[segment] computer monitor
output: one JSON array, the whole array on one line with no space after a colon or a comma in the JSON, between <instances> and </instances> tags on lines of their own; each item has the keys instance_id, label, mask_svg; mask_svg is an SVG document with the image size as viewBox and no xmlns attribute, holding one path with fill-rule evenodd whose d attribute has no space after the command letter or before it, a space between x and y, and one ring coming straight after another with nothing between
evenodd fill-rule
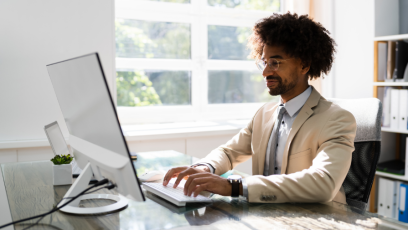
<instances>
[{"instance_id":1,"label":"computer monitor","mask_svg":"<svg viewBox=\"0 0 408 230\"><path fill-rule=\"evenodd\" d=\"M145 199L138 181L136 170L133 165L128 147L126 142L118 119L117 114L104 74L98 53L90 54L47 65L47 69L62 113L69 131L69 143L72 149L76 162L83 171L68 191L64 197L71 197L78 194L87 187L93 174L99 180L106 178L115 184L120 197L95 197L102 199L113 199L119 202L110 208L114 210L127 205L127 200L123 196L136 201L144 201ZM113 210L97 208L90 208L86 209L78 207L80 198L60 210L66 212L80 214L101 213ZM96 198L86 194L82 199Z\"/></svg>"}]
</instances>

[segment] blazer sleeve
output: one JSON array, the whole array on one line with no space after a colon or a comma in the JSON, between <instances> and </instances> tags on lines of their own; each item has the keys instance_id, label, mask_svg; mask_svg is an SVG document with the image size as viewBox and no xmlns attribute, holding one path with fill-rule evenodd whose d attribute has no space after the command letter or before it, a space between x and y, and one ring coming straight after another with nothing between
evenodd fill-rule
<instances>
[{"instance_id":1,"label":"blazer sleeve","mask_svg":"<svg viewBox=\"0 0 408 230\"><path fill-rule=\"evenodd\" d=\"M317 150L317 154L312 163L311 167L295 173L278 175L264 176L259 175L246 178L248 188L249 202L264 202L275 203L298 202L324 202L331 201L340 189L350 167L352 156L354 149L354 140L356 132L356 124L354 116L349 112L344 110L334 112L324 126L319 135L319 146ZM266 196L268 201L261 198Z\"/></svg>"},{"instance_id":2,"label":"blazer sleeve","mask_svg":"<svg viewBox=\"0 0 408 230\"><path fill-rule=\"evenodd\" d=\"M249 122L245 128L241 129L239 133L237 134L230 140L225 144L220 146L212 151L204 158L198 161L197 163L207 163L213 166L215 170L214 174L221 175L234 168L241 163L245 162L252 157L252 149L251 144L252 138L253 122L259 111L259 109L253 119Z\"/></svg>"}]
</instances>

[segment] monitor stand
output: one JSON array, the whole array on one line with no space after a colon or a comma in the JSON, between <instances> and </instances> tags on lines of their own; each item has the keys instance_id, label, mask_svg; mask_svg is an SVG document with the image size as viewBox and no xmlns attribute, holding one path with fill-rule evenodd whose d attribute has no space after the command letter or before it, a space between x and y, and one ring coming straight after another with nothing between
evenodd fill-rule
<instances>
[{"instance_id":1,"label":"monitor stand","mask_svg":"<svg viewBox=\"0 0 408 230\"><path fill-rule=\"evenodd\" d=\"M63 212L74 214L98 214L116 211L125 208L128 204L128 200L121 195L103 194L87 194L79 197L61 209L59 209ZM89 182L94 174L90 163L88 162L80 175L64 196L64 198L70 197L74 197L83 191L88 187ZM80 200L86 200L88 199L107 199L116 201L116 203L110 205L99 207L93 207L89 208L79 207ZM71 199L65 199L57 206L60 207Z\"/></svg>"}]
</instances>

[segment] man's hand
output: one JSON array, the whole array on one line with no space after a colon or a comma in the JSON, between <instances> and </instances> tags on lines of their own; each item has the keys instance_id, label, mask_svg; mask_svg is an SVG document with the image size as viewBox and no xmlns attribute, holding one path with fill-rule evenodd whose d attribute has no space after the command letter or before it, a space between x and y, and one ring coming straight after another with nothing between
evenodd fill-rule
<instances>
[{"instance_id":1,"label":"man's hand","mask_svg":"<svg viewBox=\"0 0 408 230\"><path fill-rule=\"evenodd\" d=\"M185 184L184 189L184 194L188 196L192 196L197 197L201 191L208 191L217 194L225 196L230 196L232 191L232 186L227 179L214 174L208 173L199 173L190 176Z\"/></svg>"},{"instance_id":2,"label":"man's hand","mask_svg":"<svg viewBox=\"0 0 408 230\"><path fill-rule=\"evenodd\" d=\"M218 194L226 196L231 196L232 187L228 180L217 175L211 173L207 166L196 166L196 168L185 166L170 169L166 174L163 180L163 185L167 186L171 178L177 177L173 187L176 188L179 184L182 179L188 177L187 181L184 187L184 194L190 196L193 194L195 198L201 191L207 191Z\"/></svg>"},{"instance_id":3,"label":"man's hand","mask_svg":"<svg viewBox=\"0 0 408 230\"><path fill-rule=\"evenodd\" d=\"M163 185L166 186L169 182L171 178L174 178L179 176L180 179L176 181L176 182L173 187L176 188L180 182L182 178L183 178L187 179L189 175L206 172L210 173L210 169L207 166L201 165L194 167L185 166L173 168L168 171L163 179Z\"/></svg>"}]
</instances>

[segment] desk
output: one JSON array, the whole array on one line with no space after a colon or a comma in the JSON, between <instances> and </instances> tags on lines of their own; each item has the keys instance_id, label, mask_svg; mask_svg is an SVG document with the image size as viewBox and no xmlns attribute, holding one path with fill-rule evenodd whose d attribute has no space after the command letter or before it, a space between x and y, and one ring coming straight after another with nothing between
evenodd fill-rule
<instances>
[{"instance_id":1,"label":"desk","mask_svg":"<svg viewBox=\"0 0 408 230\"><path fill-rule=\"evenodd\" d=\"M93 215L83 216L71 215L60 212L56 212L44 218L34 229L191 229L195 227L201 229L335 229L389 229L394 228L406 229L408 225L401 224L394 220L359 210L334 202L330 202L326 204L271 204L251 203L222 196L214 195L212 204L196 204L184 207L175 206L150 193L146 192L146 202L138 202L130 201L128 207L122 211L104 215ZM52 186L51 161L39 161L37 162L15 163L1 164L12 219L17 220L47 212L62 198L70 186ZM192 157L173 151L138 153L138 159L135 163L139 173L143 173L147 170L156 169L165 169L178 165L188 165L196 161ZM85 207L91 207L106 205L112 202L107 200L103 202L89 200L80 202ZM15 230L22 229L37 220L33 220L14 225ZM100 193L113 193L115 192L101 190Z\"/></svg>"}]
</instances>

